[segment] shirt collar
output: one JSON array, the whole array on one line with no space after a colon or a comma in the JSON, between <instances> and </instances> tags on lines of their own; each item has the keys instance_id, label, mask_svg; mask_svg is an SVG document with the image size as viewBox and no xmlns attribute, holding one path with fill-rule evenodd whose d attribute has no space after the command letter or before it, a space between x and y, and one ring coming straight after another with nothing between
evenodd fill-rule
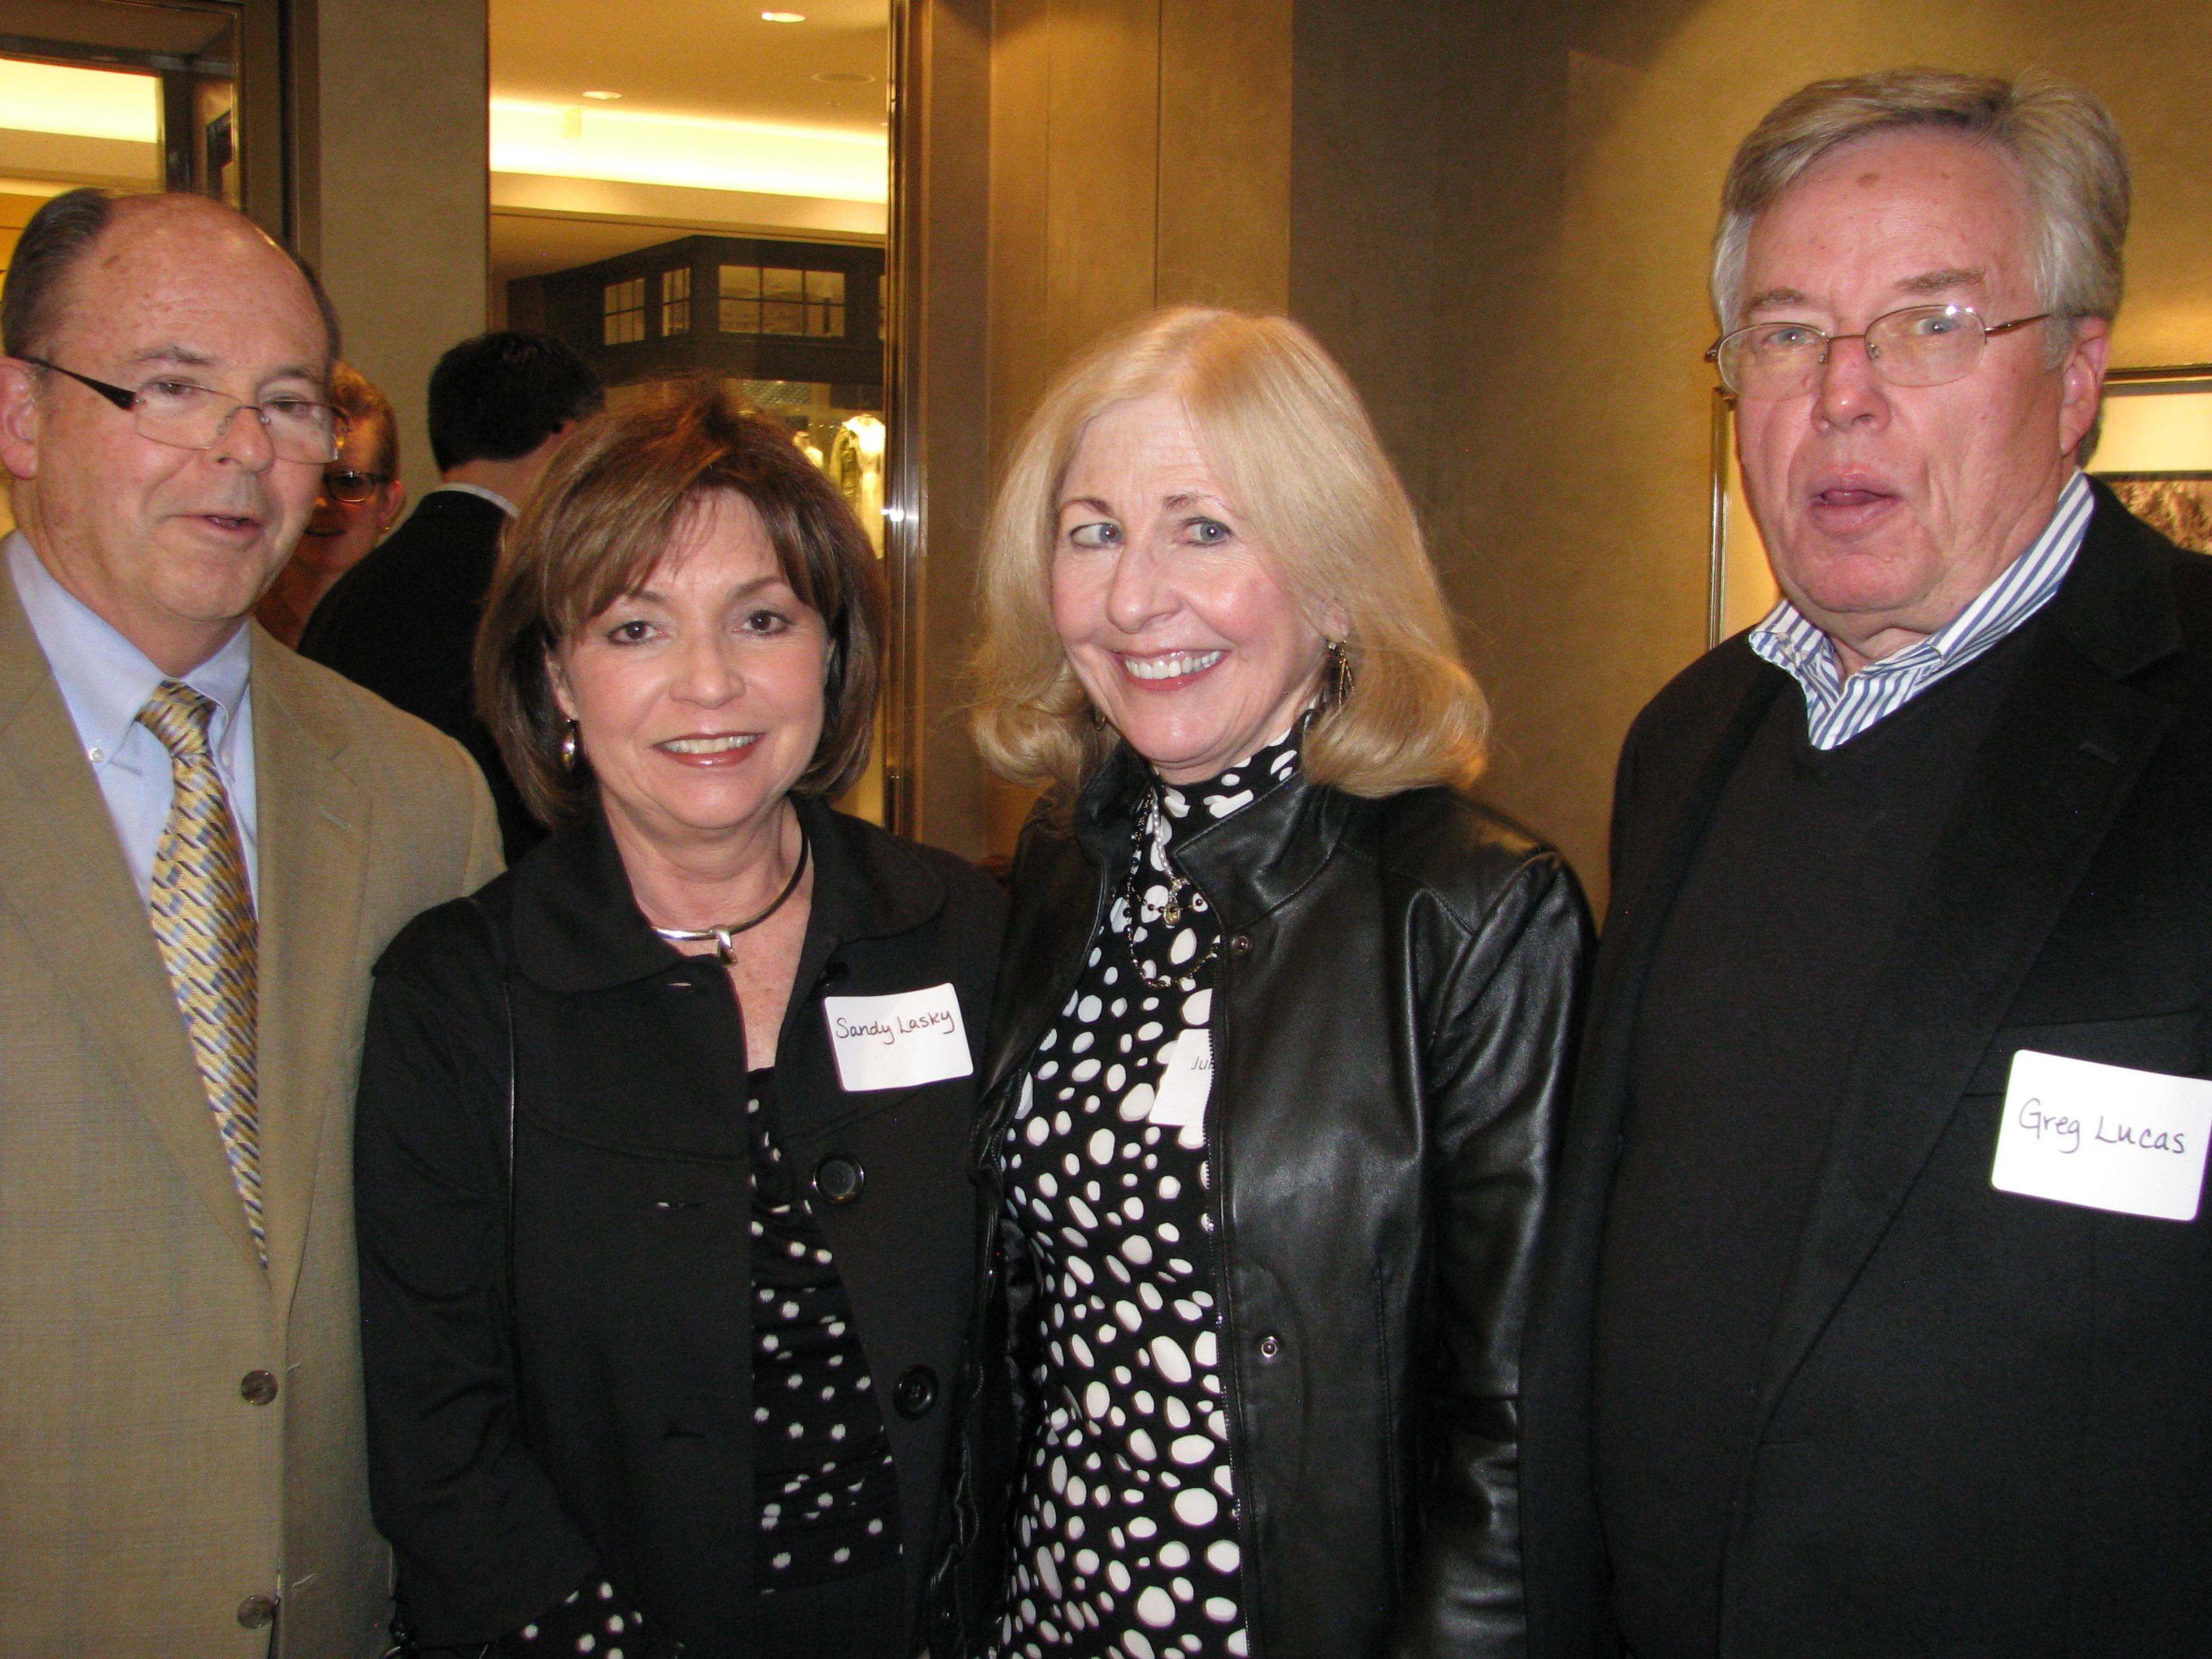
<instances>
[{"instance_id":1,"label":"shirt collar","mask_svg":"<svg viewBox=\"0 0 2212 1659\"><path fill-rule=\"evenodd\" d=\"M511 520L518 516L518 509L515 504L504 495L487 487L468 482L445 482L425 494L433 495L442 492L463 493L477 496L498 507L506 516Z\"/></svg>"},{"instance_id":2,"label":"shirt collar","mask_svg":"<svg viewBox=\"0 0 2212 1659\"><path fill-rule=\"evenodd\" d=\"M1951 622L1915 644L1868 665L1863 672L1886 676L1976 656L2027 620L2055 593L2076 557L2094 502L2087 476L2077 469L2061 492L2050 520L2028 549L2015 559ZM1832 691L1843 680L1832 641L1784 596L1751 632L1748 642L1759 655L1801 680Z\"/></svg>"},{"instance_id":3,"label":"shirt collar","mask_svg":"<svg viewBox=\"0 0 2212 1659\"><path fill-rule=\"evenodd\" d=\"M61 585L19 530L9 535L4 544L10 577L95 771L110 763L131 733L139 712L167 676L123 635ZM222 756L250 684L251 650L248 629L242 625L215 654L179 678L218 705L210 732L211 748Z\"/></svg>"}]
</instances>

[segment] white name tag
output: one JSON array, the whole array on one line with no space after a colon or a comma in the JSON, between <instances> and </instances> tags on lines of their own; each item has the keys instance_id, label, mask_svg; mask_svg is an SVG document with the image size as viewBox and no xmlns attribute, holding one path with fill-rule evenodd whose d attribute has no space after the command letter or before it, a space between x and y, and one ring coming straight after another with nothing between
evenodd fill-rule
<instances>
[{"instance_id":1,"label":"white name tag","mask_svg":"<svg viewBox=\"0 0 2212 1659\"><path fill-rule=\"evenodd\" d=\"M1181 1128L1202 1125L1211 1085L1212 1062L1209 1030L1200 1027L1187 1029L1169 1051L1164 1075L1146 1120L1152 1124Z\"/></svg>"},{"instance_id":2,"label":"white name tag","mask_svg":"<svg viewBox=\"0 0 2212 1659\"><path fill-rule=\"evenodd\" d=\"M2190 1222L2197 1215L2212 1127L2212 1082L2081 1060L2022 1049L2014 1058L1991 1176L1994 1188L2018 1194L2144 1217Z\"/></svg>"},{"instance_id":3,"label":"white name tag","mask_svg":"<svg viewBox=\"0 0 2212 1659\"><path fill-rule=\"evenodd\" d=\"M933 988L880 996L823 998L825 1012L842 1087L849 1092L909 1087L973 1074L972 1060L954 988L949 982Z\"/></svg>"}]
</instances>

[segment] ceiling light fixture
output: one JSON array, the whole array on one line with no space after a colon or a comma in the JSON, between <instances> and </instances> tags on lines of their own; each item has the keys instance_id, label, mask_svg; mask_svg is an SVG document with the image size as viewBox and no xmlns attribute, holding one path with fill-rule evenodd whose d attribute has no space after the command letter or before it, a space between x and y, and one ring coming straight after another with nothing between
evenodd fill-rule
<instances>
[{"instance_id":1,"label":"ceiling light fixture","mask_svg":"<svg viewBox=\"0 0 2212 1659\"><path fill-rule=\"evenodd\" d=\"M617 91L598 89L586 89L580 94L584 99L598 101L612 101L621 99L623 94Z\"/></svg>"},{"instance_id":2,"label":"ceiling light fixture","mask_svg":"<svg viewBox=\"0 0 2212 1659\"><path fill-rule=\"evenodd\" d=\"M874 202L885 200L888 161L884 134L837 128L657 114L646 110L544 104L495 98L490 100L490 157L493 172Z\"/></svg>"},{"instance_id":3,"label":"ceiling light fixture","mask_svg":"<svg viewBox=\"0 0 2212 1659\"><path fill-rule=\"evenodd\" d=\"M802 23L807 21L805 15L793 12L780 11L765 11L761 14L763 21L779 23Z\"/></svg>"}]
</instances>

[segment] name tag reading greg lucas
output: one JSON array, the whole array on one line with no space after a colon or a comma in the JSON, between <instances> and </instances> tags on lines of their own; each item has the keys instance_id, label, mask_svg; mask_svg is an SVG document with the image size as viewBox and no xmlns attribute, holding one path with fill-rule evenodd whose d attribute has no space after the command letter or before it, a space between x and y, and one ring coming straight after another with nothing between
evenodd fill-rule
<instances>
[{"instance_id":1,"label":"name tag reading greg lucas","mask_svg":"<svg viewBox=\"0 0 2212 1659\"><path fill-rule=\"evenodd\" d=\"M950 982L928 988L878 996L824 997L824 1009L842 1087L848 1093L904 1088L971 1075L974 1067L954 987Z\"/></svg>"},{"instance_id":2,"label":"name tag reading greg lucas","mask_svg":"<svg viewBox=\"0 0 2212 1659\"><path fill-rule=\"evenodd\" d=\"M2212 1082L2082 1060L2021 1049L2014 1057L1991 1175L1992 1186L2007 1193L2132 1215L2186 1222L2197 1217L2212 1129Z\"/></svg>"}]
</instances>

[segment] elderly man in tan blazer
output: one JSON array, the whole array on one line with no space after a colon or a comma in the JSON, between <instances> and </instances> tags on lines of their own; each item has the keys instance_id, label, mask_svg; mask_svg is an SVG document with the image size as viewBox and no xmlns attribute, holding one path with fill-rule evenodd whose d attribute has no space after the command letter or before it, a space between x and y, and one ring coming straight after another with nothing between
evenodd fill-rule
<instances>
[{"instance_id":1,"label":"elderly man in tan blazer","mask_svg":"<svg viewBox=\"0 0 2212 1659\"><path fill-rule=\"evenodd\" d=\"M350 1184L349 1105L371 963L404 921L495 874L499 836L482 779L456 744L278 645L246 618L302 532L337 440L325 388L337 341L327 304L304 270L239 215L205 198L73 192L48 204L22 236L0 306L0 446L20 529L0 550L0 1650L10 1656L373 1656L382 1644L388 1577L365 1494Z\"/></svg>"}]
</instances>

